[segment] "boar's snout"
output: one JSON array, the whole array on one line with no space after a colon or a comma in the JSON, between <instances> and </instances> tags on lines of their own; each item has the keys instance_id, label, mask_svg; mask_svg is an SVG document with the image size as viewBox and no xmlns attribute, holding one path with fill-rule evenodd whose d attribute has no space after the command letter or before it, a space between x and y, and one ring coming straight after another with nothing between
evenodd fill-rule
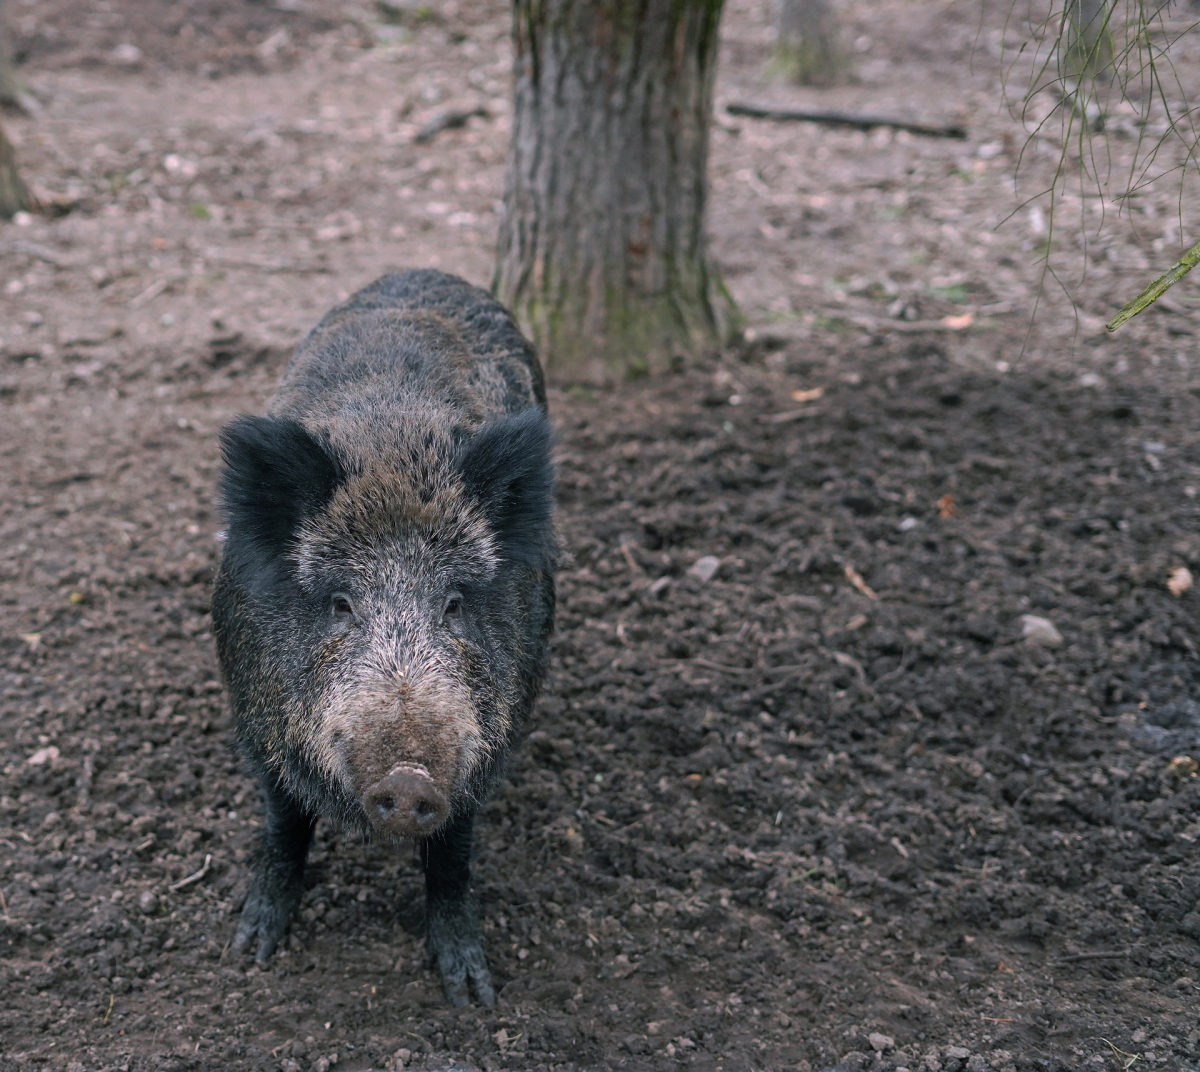
<instances>
[{"instance_id":1,"label":"boar's snout","mask_svg":"<svg viewBox=\"0 0 1200 1072\"><path fill-rule=\"evenodd\" d=\"M422 767L410 764L401 764L364 793L364 802L368 816L379 831L398 837L418 837L426 835L438 827L448 814L449 804L443 793L435 786L429 773Z\"/></svg>"}]
</instances>

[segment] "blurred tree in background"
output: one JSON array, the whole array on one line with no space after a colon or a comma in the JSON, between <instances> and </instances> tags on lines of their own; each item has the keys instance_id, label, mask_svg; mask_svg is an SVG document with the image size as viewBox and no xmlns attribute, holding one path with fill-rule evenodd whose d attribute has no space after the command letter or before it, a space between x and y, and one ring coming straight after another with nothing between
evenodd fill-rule
<instances>
[{"instance_id":1,"label":"blurred tree in background","mask_svg":"<svg viewBox=\"0 0 1200 1072\"><path fill-rule=\"evenodd\" d=\"M779 74L797 84L828 86L844 78L851 68L851 57L843 47L839 21L830 0L776 0L776 37L771 66Z\"/></svg>"}]
</instances>

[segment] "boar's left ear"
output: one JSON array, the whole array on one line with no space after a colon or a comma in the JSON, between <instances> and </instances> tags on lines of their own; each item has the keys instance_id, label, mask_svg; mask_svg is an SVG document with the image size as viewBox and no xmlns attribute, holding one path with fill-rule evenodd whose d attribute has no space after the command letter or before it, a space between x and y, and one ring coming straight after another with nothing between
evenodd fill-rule
<instances>
[{"instance_id":1,"label":"boar's left ear","mask_svg":"<svg viewBox=\"0 0 1200 1072\"><path fill-rule=\"evenodd\" d=\"M340 480L339 466L316 438L297 421L283 418L243 416L230 423L220 435L225 466L220 485L220 497L228 528L230 547L241 543L243 552L260 559L278 558L295 534L301 522L328 502Z\"/></svg>"},{"instance_id":2,"label":"boar's left ear","mask_svg":"<svg viewBox=\"0 0 1200 1072\"><path fill-rule=\"evenodd\" d=\"M537 568L548 569L554 553L552 522L554 495L554 474L551 460L552 432L549 421L540 409L530 408L518 414L487 422L465 444L458 460L458 468L472 497L481 503L489 522L499 538L502 553L506 560Z\"/></svg>"}]
</instances>

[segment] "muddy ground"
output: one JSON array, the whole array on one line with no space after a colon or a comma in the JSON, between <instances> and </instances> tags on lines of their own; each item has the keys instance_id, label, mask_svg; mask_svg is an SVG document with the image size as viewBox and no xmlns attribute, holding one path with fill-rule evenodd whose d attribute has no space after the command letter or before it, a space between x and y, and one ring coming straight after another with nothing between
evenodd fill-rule
<instances>
[{"instance_id":1,"label":"muddy ground","mask_svg":"<svg viewBox=\"0 0 1200 1072\"><path fill-rule=\"evenodd\" d=\"M1097 218L1078 319L1052 286L1030 330L1046 218L1026 208L1007 224L1021 128L998 109L1003 12L967 4L864 4L849 11L858 81L822 92L787 89L763 79L767 5L731 3L724 28L720 99L775 99L966 119L972 136L963 143L720 118L713 142L713 248L751 327L748 345L678 374L609 390L555 388L566 562L552 679L508 784L482 816L477 874L499 1007L450 1011L422 957L416 864L320 827L303 908L284 951L264 973L228 950L259 806L232 753L209 629L218 427L237 412L261 410L297 337L333 302L390 266L435 265L487 284L507 133L508 20L503 5L444 4L386 21L375 10L335 4L9 3L42 116L6 119L30 181L72 210L0 229L0 895L0 1070L492 1068L1037 1070L1200 1067L1200 804L1196 592L1170 593L1172 570L1200 568L1195 292L1107 338L1098 325L1180 242L1170 188L1153 189L1130 216ZM414 135L442 109L482 103L489 114L423 144ZM1020 174L1035 188L1053 162L1053 148L1031 152ZM1064 231L1060 267L1070 269L1081 240Z\"/></svg>"}]
</instances>

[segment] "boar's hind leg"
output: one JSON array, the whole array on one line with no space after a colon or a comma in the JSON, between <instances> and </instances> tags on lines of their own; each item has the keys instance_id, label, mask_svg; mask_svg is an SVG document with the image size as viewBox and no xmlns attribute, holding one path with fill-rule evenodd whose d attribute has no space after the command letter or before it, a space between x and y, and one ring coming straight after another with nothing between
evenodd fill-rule
<instances>
[{"instance_id":1,"label":"boar's hind leg","mask_svg":"<svg viewBox=\"0 0 1200 1072\"><path fill-rule=\"evenodd\" d=\"M453 817L444 829L421 843L421 855L426 881L426 948L439 971L447 998L453 1005L469 1005L468 979L479 1004L490 1006L497 1002L484 954L475 904L469 889L470 877L469 869L474 815Z\"/></svg>"},{"instance_id":2,"label":"boar's hind leg","mask_svg":"<svg viewBox=\"0 0 1200 1072\"><path fill-rule=\"evenodd\" d=\"M270 959L302 896L305 860L315 824L313 818L301 809L297 803L265 777L263 783L266 826L252 865L253 870L250 887L234 942L235 952L247 952L252 941L257 940L256 960L262 965Z\"/></svg>"}]
</instances>

